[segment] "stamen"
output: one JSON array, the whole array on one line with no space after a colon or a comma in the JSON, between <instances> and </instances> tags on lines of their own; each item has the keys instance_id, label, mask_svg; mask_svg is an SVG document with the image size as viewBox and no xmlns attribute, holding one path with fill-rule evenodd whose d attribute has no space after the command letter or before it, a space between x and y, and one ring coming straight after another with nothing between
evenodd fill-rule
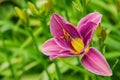
<instances>
[{"instance_id":1,"label":"stamen","mask_svg":"<svg viewBox=\"0 0 120 80\"><path fill-rule=\"evenodd\" d=\"M64 38L64 36L60 36L60 38Z\"/></svg>"},{"instance_id":2,"label":"stamen","mask_svg":"<svg viewBox=\"0 0 120 80\"><path fill-rule=\"evenodd\" d=\"M63 33L66 40L69 40L70 38L70 34L63 29Z\"/></svg>"},{"instance_id":3,"label":"stamen","mask_svg":"<svg viewBox=\"0 0 120 80\"><path fill-rule=\"evenodd\" d=\"M60 36L60 38L65 38L66 40L70 40L71 37L70 34L63 29L63 36Z\"/></svg>"}]
</instances>

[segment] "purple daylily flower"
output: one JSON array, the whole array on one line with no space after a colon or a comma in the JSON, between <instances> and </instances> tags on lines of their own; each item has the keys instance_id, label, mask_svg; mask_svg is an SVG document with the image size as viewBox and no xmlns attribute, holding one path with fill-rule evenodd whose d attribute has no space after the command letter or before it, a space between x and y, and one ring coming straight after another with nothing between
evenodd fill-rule
<instances>
[{"instance_id":1,"label":"purple daylily flower","mask_svg":"<svg viewBox=\"0 0 120 80\"><path fill-rule=\"evenodd\" d=\"M96 74L106 76L111 76L112 74L112 72L106 60L102 54L96 49L92 47L89 47L90 42L93 36L94 31L97 27L101 21L102 16L101 14L97 12L95 12L88 14L88 15L81 19L77 27L76 27L72 24L68 22L59 15L58 14L54 14L51 16L50 25L50 30L54 38L48 40L43 44L41 48L43 53L46 55L50 56L50 58L51 60L59 57L60 58L64 58L72 56L78 56L82 55L82 57L81 61L84 67L90 71Z\"/></svg>"}]
</instances>

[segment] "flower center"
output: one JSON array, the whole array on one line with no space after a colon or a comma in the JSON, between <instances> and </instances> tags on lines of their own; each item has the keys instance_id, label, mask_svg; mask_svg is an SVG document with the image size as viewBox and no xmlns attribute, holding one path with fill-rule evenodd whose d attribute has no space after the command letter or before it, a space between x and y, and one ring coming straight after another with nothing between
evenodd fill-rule
<instances>
[{"instance_id":1,"label":"flower center","mask_svg":"<svg viewBox=\"0 0 120 80\"><path fill-rule=\"evenodd\" d=\"M81 38L74 38L76 39L72 39L71 43L75 51L72 53L76 54L79 54L82 49L84 48L84 44Z\"/></svg>"},{"instance_id":2,"label":"flower center","mask_svg":"<svg viewBox=\"0 0 120 80\"><path fill-rule=\"evenodd\" d=\"M81 38L77 37L78 38L73 38L70 34L63 29L63 32L64 36L60 36L60 38L64 38L68 43L69 44L71 44L68 46L72 46L73 49L70 51L74 54L79 54L82 49L84 48L84 44Z\"/></svg>"}]
</instances>

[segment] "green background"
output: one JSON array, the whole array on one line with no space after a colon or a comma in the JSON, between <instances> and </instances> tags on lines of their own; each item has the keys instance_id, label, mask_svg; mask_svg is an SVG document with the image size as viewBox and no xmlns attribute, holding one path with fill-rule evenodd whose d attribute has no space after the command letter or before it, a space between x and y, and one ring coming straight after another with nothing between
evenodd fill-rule
<instances>
[{"instance_id":1,"label":"green background","mask_svg":"<svg viewBox=\"0 0 120 80\"><path fill-rule=\"evenodd\" d=\"M120 0L0 0L0 80L54 80L120 80L120 60L119 62L120 56ZM78 23L80 19L84 16L89 13L96 11L102 14L102 20L100 26L95 32L94 36L90 45L100 50L107 60L111 68L112 68L113 74L111 77L105 77L97 75L94 74L86 70L77 60L78 58L74 57L66 58L63 59L59 58L55 60L49 60L49 57L44 55L40 50L38 50L41 45L47 40L52 37L49 28L50 16L54 13L58 13L70 22L77 26ZM16 13L15 7L18 7L25 14L25 20L20 18ZM28 7L28 1L32 3L34 6L34 8L32 12L29 5ZM37 15L35 11L39 12L38 13Z\"/></svg>"}]
</instances>

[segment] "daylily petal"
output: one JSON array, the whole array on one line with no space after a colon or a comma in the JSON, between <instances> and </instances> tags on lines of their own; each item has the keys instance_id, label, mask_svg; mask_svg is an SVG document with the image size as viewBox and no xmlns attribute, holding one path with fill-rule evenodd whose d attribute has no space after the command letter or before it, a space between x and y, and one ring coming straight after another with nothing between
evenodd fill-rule
<instances>
[{"instance_id":1,"label":"daylily petal","mask_svg":"<svg viewBox=\"0 0 120 80\"><path fill-rule=\"evenodd\" d=\"M55 38L57 43L62 47L67 48L72 48L71 44L70 41L71 43L71 38L79 38L80 36L75 27L73 27L75 26L69 23L65 20L59 15L57 14L53 14L50 21L50 30L52 34Z\"/></svg>"},{"instance_id":2,"label":"daylily petal","mask_svg":"<svg viewBox=\"0 0 120 80\"><path fill-rule=\"evenodd\" d=\"M106 76L111 76L112 74L112 72L106 60L102 54L97 50L94 48L90 48L88 52L89 53L84 54L84 56L83 56L81 61L84 67L89 70L89 71L99 75Z\"/></svg>"},{"instance_id":3,"label":"daylily petal","mask_svg":"<svg viewBox=\"0 0 120 80\"><path fill-rule=\"evenodd\" d=\"M42 46L41 48L42 52L46 55L51 55L56 54L62 51L64 49L62 48L56 44L55 40L54 39L54 38L47 40Z\"/></svg>"},{"instance_id":4,"label":"daylily petal","mask_svg":"<svg viewBox=\"0 0 120 80\"><path fill-rule=\"evenodd\" d=\"M94 30L95 29L94 26L98 25L92 22L88 22L86 25L82 25L82 28L80 30L81 35L83 38L83 40L86 48L88 46L93 36Z\"/></svg>"},{"instance_id":5,"label":"daylily petal","mask_svg":"<svg viewBox=\"0 0 120 80\"><path fill-rule=\"evenodd\" d=\"M94 13L91 13L81 19L78 25L78 29L80 30L83 24L87 24L88 22L92 22L97 24L98 25L101 21L102 15L101 14L97 12L92 12Z\"/></svg>"}]
</instances>

